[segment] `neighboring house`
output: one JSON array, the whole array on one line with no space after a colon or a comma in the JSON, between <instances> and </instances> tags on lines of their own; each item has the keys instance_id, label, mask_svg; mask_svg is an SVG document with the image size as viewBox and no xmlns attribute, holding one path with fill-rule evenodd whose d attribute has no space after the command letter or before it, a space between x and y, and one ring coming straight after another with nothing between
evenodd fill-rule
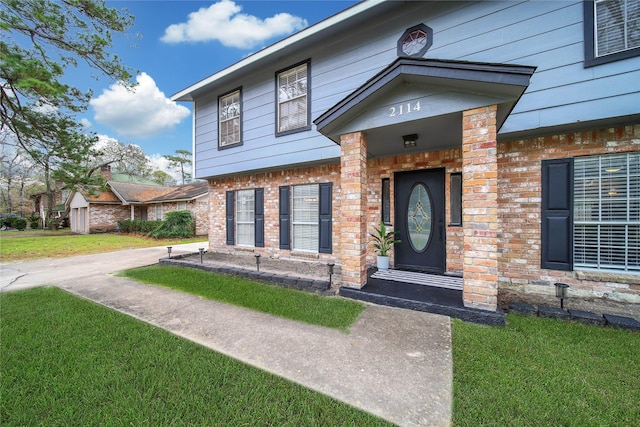
<instances>
[{"instance_id":1,"label":"neighboring house","mask_svg":"<svg viewBox=\"0 0 640 427\"><path fill-rule=\"evenodd\" d=\"M165 213L178 210L187 210L191 211L196 222L196 235L208 235L208 184L203 181L176 187L168 187L150 184L145 181L139 181L127 176L111 175L109 167L103 168L101 172L106 181L107 190L92 194L84 192L77 192L72 196L70 204L70 224L72 232L81 233L90 233L116 231L118 221L127 220L162 220ZM122 182L116 179L127 181Z\"/></svg>"},{"instance_id":2,"label":"neighboring house","mask_svg":"<svg viewBox=\"0 0 640 427\"><path fill-rule=\"evenodd\" d=\"M53 192L53 198L54 204L52 208L53 216L60 219L66 210L66 204L68 203L71 192L70 190L63 189L63 184L60 182L56 182ZM33 200L33 212L40 216L43 228L45 226L44 221L47 216L48 204L48 197L46 192L31 194L30 198Z\"/></svg>"},{"instance_id":3,"label":"neighboring house","mask_svg":"<svg viewBox=\"0 0 640 427\"><path fill-rule=\"evenodd\" d=\"M266 256L336 263L342 272L333 285L359 288L366 284L368 270L376 261L368 234L380 220L392 225L402 243L395 245L392 262L395 268L463 276L464 305L495 312L499 296L530 297L553 294L555 282L569 283L572 297L597 298L640 303L640 49L638 1L406 2L367 0L247 57L175 94L172 100L193 102L195 177L209 181L211 216L209 246L223 252L252 251Z\"/></svg>"}]
</instances>

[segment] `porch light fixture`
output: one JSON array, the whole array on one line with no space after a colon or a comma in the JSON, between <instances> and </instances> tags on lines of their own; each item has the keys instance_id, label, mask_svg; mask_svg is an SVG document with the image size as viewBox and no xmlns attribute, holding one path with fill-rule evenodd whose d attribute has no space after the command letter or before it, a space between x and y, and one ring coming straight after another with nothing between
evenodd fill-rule
<instances>
[{"instance_id":1,"label":"porch light fixture","mask_svg":"<svg viewBox=\"0 0 640 427\"><path fill-rule=\"evenodd\" d=\"M171 258L172 247L170 246L167 247L168 253L168 258Z\"/></svg>"},{"instance_id":2,"label":"porch light fixture","mask_svg":"<svg viewBox=\"0 0 640 427\"><path fill-rule=\"evenodd\" d=\"M416 134L412 134L408 135L404 135L402 136L405 148L415 147L417 143L418 135Z\"/></svg>"},{"instance_id":3,"label":"porch light fixture","mask_svg":"<svg viewBox=\"0 0 640 427\"><path fill-rule=\"evenodd\" d=\"M563 306L563 302L564 300L567 296L567 291L569 287L569 285L568 284L560 283L556 283L554 284L556 293L556 297L560 299L561 307L561 308L565 308Z\"/></svg>"},{"instance_id":4,"label":"porch light fixture","mask_svg":"<svg viewBox=\"0 0 640 427\"><path fill-rule=\"evenodd\" d=\"M260 259L261 255L260 254L256 254L255 256L256 262L257 272L260 272Z\"/></svg>"},{"instance_id":5,"label":"porch light fixture","mask_svg":"<svg viewBox=\"0 0 640 427\"><path fill-rule=\"evenodd\" d=\"M201 265L203 262L203 256L205 252L206 252L204 248L199 248L200 258Z\"/></svg>"},{"instance_id":6,"label":"porch light fixture","mask_svg":"<svg viewBox=\"0 0 640 427\"><path fill-rule=\"evenodd\" d=\"M334 273L334 268L335 264L333 263L328 263L327 266L328 266L329 282L330 287L331 287L332 281L332 276Z\"/></svg>"}]
</instances>

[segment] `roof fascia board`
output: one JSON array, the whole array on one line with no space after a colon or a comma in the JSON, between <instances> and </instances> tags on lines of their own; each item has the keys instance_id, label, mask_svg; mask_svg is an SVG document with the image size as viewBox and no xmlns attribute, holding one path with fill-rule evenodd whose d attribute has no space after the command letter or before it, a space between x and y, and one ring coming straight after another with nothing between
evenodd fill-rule
<instances>
[{"instance_id":1,"label":"roof fascia board","mask_svg":"<svg viewBox=\"0 0 640 427\"><path fill-rule=\"evenodd\" d=\"M222 78L230 75L252 64L294 44L304 39L319 33L337 24L347 20L386 1L387 0L366 0L352 6L347 9L294 34L259 51L212 75L182 90L171 96L171 101L193 101L192 94L197 91Z\"/></svg>"}]
</instances>

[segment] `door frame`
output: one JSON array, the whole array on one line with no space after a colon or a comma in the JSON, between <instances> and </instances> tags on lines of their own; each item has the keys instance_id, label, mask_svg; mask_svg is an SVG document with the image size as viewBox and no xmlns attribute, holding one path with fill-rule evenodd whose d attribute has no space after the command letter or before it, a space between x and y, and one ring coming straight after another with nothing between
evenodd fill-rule
<instances>
[{"instance_id":1,"label":"door frame","mask_svg":"<svg viewBox=\"0 0 640 427\"><path fill-rule=\"evenodd\" d=\"M400 201L400 192L398 188L404 178L410 179L411 175L424 177L426 175L438 182L436 188L432 182L431 186L425 183L430 193L438 192L437 196L441 199L440 206L434 206L435 211L433 213L434 220L433 233L441 233L440 243L440 247L432 249L441 262L437 262L435 266L424 266L408 264L399 264L397 254L397 243L394 248L394 267L405 270L421 271L426 273L443 274L446 270L446 168L432 168L430 169L424 169L396 172L394 174L394 207L395 223L394 230L404 236L405 230L400 230L399 228L403 222L399 221L400 215L406 215L406 209ZM412 189L419 182L423 182L415 178L411 184ZM429 197L433 197L431 193ZM410 243L407 243L410 248Z\"/></svg>"}]
</instances>

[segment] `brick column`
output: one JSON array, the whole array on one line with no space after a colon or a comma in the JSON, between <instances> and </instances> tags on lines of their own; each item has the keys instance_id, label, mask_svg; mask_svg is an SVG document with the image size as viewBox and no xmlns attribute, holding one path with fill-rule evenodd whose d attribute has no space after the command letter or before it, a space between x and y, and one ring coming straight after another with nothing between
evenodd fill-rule
<instances>
[{"instance_id":1,"label":"brick column","mask_svg":"<svg viewBox=\"0 0 640 427\"><path fill-rule=\"evenodd\" d=\"M497 105L463 111L463 130L462 145L463 167L463 218L464 240L464 262L463 267L464 285L463 298L465 306L494 311L497 310L498 276L497 247L499 230L497 200L497 162L496 119Z\"/></svg>"},{"instance_id":2,"label":"brick column","mask_svg":"<svg viewBox=\"0 0 640 427\"><path fill-rule=\"evenodd\" d=\"M367 202L366 198L367 174L367 147L364 135L360 132L341 135L341 214L338 219L340 232L339 236L342 260L342 285L356 288L360 288L366 283L366 261L367 241L366 222Z\"/></svg>"}]
</instances>

